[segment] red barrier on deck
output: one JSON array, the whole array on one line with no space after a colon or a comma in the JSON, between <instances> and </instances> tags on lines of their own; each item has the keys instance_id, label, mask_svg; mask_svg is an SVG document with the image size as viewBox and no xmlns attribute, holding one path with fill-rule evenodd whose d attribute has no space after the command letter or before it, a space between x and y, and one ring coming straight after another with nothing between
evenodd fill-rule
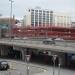
<instances>
[{"instance_id":1,"label":"red barrier on deck","mask_svg":"<svg viewBox=\"0 0 75 75\"><path fill-rule=\"evenodd\" d=\"M58 38L62 38L68 40L66 39L71 40L75 40L75 28L69 28L55 27L27 27L23 28L14 28L12 29L13 35L13 36L20 37L44 37L44 38L46 37L51 38L49 37Z\"/></svg>"}]
</instances>

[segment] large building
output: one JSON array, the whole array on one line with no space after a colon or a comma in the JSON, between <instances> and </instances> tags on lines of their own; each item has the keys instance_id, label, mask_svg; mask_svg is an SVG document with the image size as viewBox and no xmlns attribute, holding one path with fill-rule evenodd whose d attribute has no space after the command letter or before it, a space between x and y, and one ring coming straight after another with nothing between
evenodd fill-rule
<instances>
[{"instance_id":1,"label":"large building","mask_svg":"<svg viewBox=\"0 0 75 75\"><path fill-rule=\"evenodd\" d=\"M57 26L62 27L71 27L71 18L68 14L62 13L56 13L52 11L39 9L35 8L36 9L28 9L26 15L24 17L24 22L23 22L25 26L35 26L33 27L38 26L56 26L59 27Z\"/></svg>"},{"instance_id":2,"label":"large building","mask_svg":"<svg viewBox=\"0 0 75 75\"><path fill-rule=\"evenodd\" d=\"M24 18L25 23L23 23L27 26L31 26L30 25L35 27L36 26L47 26L48 24L48 26L52 24L53 22L53 11L44 10L38 9L28 9L27 12L26 16Z\"/></svg>"},{"instance_id":3,"label":"large building","mask_svg":"<svg viewBox=\"0 0 75 75\"><path fill-rule=\"evenodd\" d=\"M58 27L72 27L72 22L70 14L61 12L57 12L59 13L54 13L54 22L55 24L54 25Z\"/></svg>"},{"instance_id":4,"label":"large building","mask_svg":"<svg viewBox=\"0 0 75 75\"><path fill-rule=\"evenodd\" d=\"M9 35L9 27L12 27L11 28L15 26L14 23L15 25L16 19L15 21L14 16L11 20L9 17L0 16L0 37L5 37ZM11 25L12 26L10 26L10 25Z\"/></svg>"},{"instance_id":5,"label":"large building","mask_svg":"<svg viewBox=\"0 0 75 75\"><path fill-rule=\"evenodd\" d=\"M0 28L9 28L7 27L11 24L14 25L16 21L14 18L14 17L11 19L8 17L1 16L0 19Z\"/></svg>"},{"instance_id":6,"label":"large building","mask_svg":"<svg viewBox=\"0 0 75 75\"><path fill-rule=\"evenodd\" d=\"M72 22L72 27L75 28L75 22Z\"/></svg>"}]
</instances>

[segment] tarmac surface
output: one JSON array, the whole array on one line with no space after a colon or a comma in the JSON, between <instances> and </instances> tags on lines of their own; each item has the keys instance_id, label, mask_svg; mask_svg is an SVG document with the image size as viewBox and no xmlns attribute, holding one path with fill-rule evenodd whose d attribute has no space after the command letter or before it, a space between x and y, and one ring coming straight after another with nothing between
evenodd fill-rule
<instances>
[{"instance_id":1,"label":"tarmac surface","mask_svg":"<svg viewBox=\"0 0 75 75\"><path fill-rule=\"evenodd\" d=\"M11 68L6 71L0 71L0 75L27 75L27 63L21 61L9 60L8 60L4 59L6 60L10 66L10 67ZM34 74L44 72L44 68L37 65L31 64L29 62L29 74L32 75L36 75ZM0 60L5 60L3 59L1 59Z\"/></svg>"},{"instance_id":2,"label":"tarmac surface","mask_svg":"<svg viewBox=\"0 0 75 75\"><path fill-rule=\"evenodd\" d=\"M27 75L27 64L25 62L12 60L0 59L0 60L4 60L8 61L9 65L10 65L10 69L6 71L0 71L0 75ZM53 67L45 65L32 63L29 63L29 75L53 75ZM57 67L56 66L55 70L54 74L55 73L54 75L75 75L75 70L64 69L60 68L60 72L59 73L59 68Z\"/></svg>"}]
</instances>

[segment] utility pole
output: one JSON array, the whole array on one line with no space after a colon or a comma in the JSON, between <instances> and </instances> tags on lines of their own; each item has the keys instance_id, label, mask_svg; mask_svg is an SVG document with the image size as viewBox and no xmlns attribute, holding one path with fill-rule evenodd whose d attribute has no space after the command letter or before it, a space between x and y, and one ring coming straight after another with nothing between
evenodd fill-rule
<instances>
[{"instance_id":1,"label":"utility pole","mask_svg":"<svg viewBox=\"0 0 75 75\"><path fill-rule=\"evenodd\" d=\"M29 65L30 57L32 56L28 55L25 55L27 64L26 67L27 65L27 74L25 75L29 75Z\"/></svg>"},{"instance_id":2,"label":"utility pole","mask_svg":"<svg viewBox=\"0 0 75 75\"><path fill-rule=\"evenodd\" d=\"M10 14L9 25L9 36L11 39L12 31L12 27L11 29L12 25L12 11L13 5L12 5L14 1L10 0L9 0L10 2L10 8L11 6L10 10Z\"/></svg>"},{"instance_id":3,"label":"utility pole","mask_svg":"<svg viewBox=\"0 0 75 75\"><path fill-rule=\"evenodd\" d=\"M57 56L58 55L51 55L53 56L52 60L53 58L53 75L55 75L55 63Z\"/></svg>"},{"instance_id":4,"label":"utility pole","mask_svg":"<svg viewBox=\"0 0 75 75\"><path fill-rule=\"evenodd\" d=\"M60 70L62 62L61 61L61 57L59 57L58 69L58 75L60 75Z\"/></svg>"}]
</instances>

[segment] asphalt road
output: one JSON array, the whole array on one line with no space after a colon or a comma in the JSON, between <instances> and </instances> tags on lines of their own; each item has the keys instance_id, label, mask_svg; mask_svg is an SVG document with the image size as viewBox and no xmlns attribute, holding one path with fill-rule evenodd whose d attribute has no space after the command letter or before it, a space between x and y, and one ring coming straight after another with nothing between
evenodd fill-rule
<instances>
[{"instance_id":1,"label":"asphalt road","mask_svg":"<svg viewBox=\"0 0 75 75\"><path fill-rule=\"evenodd\" d=\"M27 64L23 62L19 61L7 60L5 61L9 61L8 62L10 66L10 69L6 71L0 71L0 75L27 75ZM44 69L43 68L39 66L39 67L35 65L31 64L29 64L29 74L32 75L36 75L34 74L44 72Z\"/></svg>"},{"instance_id":2,"label":"asphalt road","mask_svg":"<svg viewBox=\"0 0 75 75\"><path fill-rule=\"evenodd\" d=\"M6 71L0 71L0 75L27 75L27 70L26 72L27 66L26 68L26 63L24 62L19 61L7 60L10 66L10 69ZM53 75L53 71L53 67L39 64L34 64L30 63L29 66L29 75ZM54 75L75 75L75 70L71 70L65 69L60 68L60 74L58 74L59 70L58 68L59 67L55 68L55 73L54 71L55 74Z\"/></svg>"}]
</instances>

